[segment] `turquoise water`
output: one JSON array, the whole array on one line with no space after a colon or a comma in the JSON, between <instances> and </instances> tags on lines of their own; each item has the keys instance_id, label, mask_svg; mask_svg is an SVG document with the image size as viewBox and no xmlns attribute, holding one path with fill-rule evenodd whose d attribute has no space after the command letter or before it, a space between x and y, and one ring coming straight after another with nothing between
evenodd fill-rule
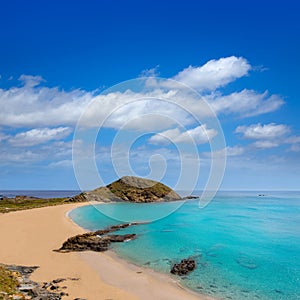
<instances>
[{"instance_id":1,"label":"turquoise water","mask_svg":"<svg viewBox=\"0 0 300 300\"><path fill-rule=\"evenodd\" d=\"M83 207L73 210L69 216L82 227L92 230L98 229L125 221L144 221L155 217L178 208L175 212L157 221L129 228L120 232L125 233L133 232L138 234L138 238L130 242L114 245L113 249L121 256L139 265L151 268L159 272L169 273L171 265L185 257L193 256L197 262L197 269L181 280L182 284L195 291L214 296L221 299L300 299L300 193L290 192L266 192L267 196L258 198L257 193L231 193L227 192L218 194L216 198L204 209L198 209L198 201L190 200L181 205L177 203L145 204L131 204L125 203L97 205L98 210L92 206ZM102 212L116 218L117 220L105 216Z\"/></svg>"}]
</instances>

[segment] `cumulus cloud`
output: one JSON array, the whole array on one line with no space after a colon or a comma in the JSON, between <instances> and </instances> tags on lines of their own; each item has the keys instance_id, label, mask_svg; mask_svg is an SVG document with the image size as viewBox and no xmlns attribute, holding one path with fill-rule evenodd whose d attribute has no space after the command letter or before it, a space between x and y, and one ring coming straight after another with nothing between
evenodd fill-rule
<instances>
[{"instance_id":1,"label":"cumulus cloud","mask_svg":"<svg viewBox=\"0 0 300 300\"><path fill-rule=\"evenodd\" d=\"M289 136L286 140L287 143L293 144L300 143L300 136Z\"/></svg>"},{"instance_id":2,"label":"cumulus cloud","mask_svg":"<svg viewBox=\"0 0 300 300\"><path fill-rule=\"evenodd\" d=\"M231 57L221 58L217 60L211 60L202 66L198 67L190 66L177 74L173 79L182 82L191 87L198 90L214 90L220 87L224 86L238 78L242 77L248 74L248 73L251 68L251 66L245 58L232 56Z\"/></svg>"},{"instance_id":3,"label":"cumulus cloud","mask_svg":"<svg viewBox=\"0 0 300 300\"><path fill-rule=\"evenodd\" d=\"M74 126L84 111L86 111L85 122L87 126L97 126L101 120L106 120L104 126L118 129L130 120L134 119L138 116L146 115L151 113L179 121L183 125L189 124L189 117L181 107L187 107L189 112L200 118L209 115L213 110L218 114L225 114L234 113L240 115L257 115L275 110L284 102L279 97L275 96L266 97L266 94L259 94L253 91L244 91L226 96L217 95L207 95L200 98L181 90L170 90L164 91L160 89L142 92L136 92L129 90L122 92L114 92L103 95L98 95L94 92L87 92L79 90L75 90L68 92L62 91L56 88L39 87L29 88L24 87L6 90L0 90L0 125L4 126L19 127L66 126ZM151 122L156 129L165 129L174 123L163 124L165 122ZM134 124L135 129L145 128L142 118L140 122ZM208 109L209 104L212 110Z\"/></svg>"},{"instance_id":4,"label":"cumulus cloud","mask_svg":"<svg viewBox=\"0 0 300 300\"><path fill-rule=\"evenodd\" d=\"M49 166L51 168L69 168L73 167L73 163L72 160L68 159L64 159L66 160L62 160L55 162L50 163Z\"/></svg>"},{"instance_id":5,"label":"cumulus cloud","mask_svg":"<svg viewBox=\"0 0 300 300\"><path fill-rule=\"evenodd\" d=\"M45 159L45 157L39 152L34 152L29 150L21 151L14 151L14 149L1 149L0 152L0 161L2 165L4 165L8 163L25 164L40 161L38 160Z\"/></svg>"},{"instance_id":6,"label":"cumulus cloud","mask_svg":"<svg viewBox=\"0 0 300 300\"><path fill-rule=\"evenodd\" d=\"M246 150L242 147L240 146L228 147L230 146L226 147L226 155L229 156L237 156L242 155L245 151Z\"/></svg>"},{"instance_id":7,"label":"cumulus cloud","mask_svg":"<svg viewBox=\"0 0 300 300\"><path fill-rule=\"evenodd\" d=\"M14 127L35 127L46 126L69 125L74 125L80 116L83 110L86 106L91 101L92 97L91 93L79 90L73 90L69 92L66 92L57 88L52 88L35 86L34 83L20 87L13 87L9 89L0 89L0 125Z\"/></svg>"},{"instance_id":8,"label":"cumulus cloud","mask_svg":"<svg viewBox=\"0 0 300 300\"><path fill-rule=\"evenodd\" d=\"M41 82L46 81L40 76L24 75L24 74L19 77L19 79L22 83L23 81L24 86L29 87L33 87L38 86Z\"/></svg>"},{"instance_id":9,"label":"cumulus cloud","mask_svg":"<svg viewBox=\"0 0 300 300\"><path fill-rule=\"evenodd\" d=\"M271 139L281 137L289 133L291 129L287 126L283 124L277 124L273 123L262 125L259 122L258 124L254 124L249 126L238 126L235 131L237 133L242 133L244 138L249 139Z\"/></svg>"},{"instance_id":10,"label":"cumulus cloud","mask_svg":"<svg viewBox=\"0 0 300 300\"><path fill-rule=\"evenodd\" d=\"M282 145L287 144L291 145L290 150L295 151L292 149L297 149L300 142L300 136L290 135L291 131L290 127L284 124L279 124L271 123L263 125L259 123L258 124L254 124L247 126L238 126L234 132L242 134L243 138L250 140L256 140L249 146L254 146L255 148L264 149L274 148Z\"/></svg>"},{"instance_id":11,"label":"cumulus cloud","mask_svg":"<svg viewBox=\"0 0 300 300\"><path fill-rule=\"evenodd\" d=\"M181 107L187 107L189 112L200 118L211 114L211 110L207 107L207 102L216 114L236 114L240 116L252 116L277 110L283 104L283 100L275 95L270 95L266 92L261 94L251 90L245 90L226 95L214 90L240 77L247 75L252 66L243 58L234 56L210 61L200 67L190 67L177 74L174 78L199 89L207 89L212 91L201 96L186 89L182 89L174 80L170 86L167 85L172 81L165 80L157 81L153 79L157 83L150 88L145 81L145 88L138 91L131 89L120 91L115 91L105 94L99 94L97 90L89 92L77 89L65 91L55 87L51 88L39 85L44 79L39 76L22 75L19 79L24 83L23 87L12 87L8 89L0 89L0 126L35 128L39 127L62 126L75 126L82 113L87 110L85 121L87 126L97 126L102 119L106 121L104 126L112 128L119 129L127 122L150 113L167 117L163 123L160 117L153 117L153 121L146 125L143 119L132 121L132 128L137 130L152 129L164 130L174 126L176 120L183 125L191 125L191 118L184 113ZM145 72L146 76L154 75L157 68ZM156 101L155 99L165 99L169 101ZM170 102L176 105L171 106ZM142 99L146 101L137 101Z\"/></svg>"},{"instance_id":12,"label":"cumulus cloud","mask_svg":"<svg viewBox=\"0 0 300 300\"><path fill-rule=\"evenodd\" d=\"M245 117L248 117L262 114L274 111L284 104L284 102L279 96L275 95L271 95L267 92L262 93L258 93L252 90L245 89L239 92L235 92L225 96L219 95L214 96L210 103L213 109L217 114L222 113L226 114L235 113L239 114Z\"/></svg>"},{"instance_id":13,"label":"cumulus cloud","mask_svg":"<svg viewBox=\"0 0 300 300\"><path fill-rule=\"evenodd\" d=\"M160 75L159 70L159 65L157 65L153 68L144 70L140 73L140 77L158 77Z\"/></svg>"},{"instance_id":14,"label":"cumulus cloud","mask_svg":"<svg viewBox=\"0 0 300 300\"><path fill-rule=\"evenodd\" d=\"M29 148L24 147L21 152L19 147L15 147L8 143L4 143L0 148L0 161L2 165L9 163L15 163L19 165L24 164L32 163L36 163L51 159L53 162L62 160L71 159L72 151L72 142L57 141L53 141L46 144L41 144L35 147Z\"/></svg>"},{"instance_id":15,"label":"cumulus cloud","mask_svg":"<svg viewBox=\"0 0 300 300\"><path fill-rule=\"evenodd\" d=\"M208 142L217 135L217 131L214 129L208 129L206 123L195 128L188 130L184 131L180 131L178 128L167 130L158 134L156 134L149 139L149 142L153 144L160 144L179 143L188 144L190 143L203 144Z\"/></svg>"},{"instance_id":16,"label":"cumulus cloud","mask_svg":"<svg viewBox=\"0 0 300 300\"><path fill-rule=\"evenodd\" d=\"M71 133L71 129L67 127L60 127L56 128L46 128L34 129L16 134L14 137L9 138L8 142L12 145L16 147L28 147L48 142L52 140L59 140L66 137L67 136Z\"/></svg>"},{"instance_id":17,"label":"cumulus cloud","mask_svg":"<svg viewBox=\"0 0 300 300\"><path fill-rule=\"evenodd\" d=\"M227 156L225 157L231 157L240 156L244 154L246 150L244 147L239 146L235 146L231 147L227 146L227 147L221 149L213 152L212 151L208 152L203 152L202 155L207 158L212 158L213 155L214 157L215 158Z\"/></svg>"},{"instance_id":18,"label":"cumulus cloud","mask_svg":"<svg viewBox=\"0 0 300 300\"><path fill-rule=\"evenodd\" d=\"M279 145L279 143L271 140L258 140L260 141L256 141L253 145L257 148L265 149L278 147Z\"/></svg>"},{"instance_id":19,"label":"cumulus cloud","mask_svg":"<svg viewBox=\"0 0 300 300\"><path fill-rule=\"evenodd\" d=\"M150 143L158 145L169 145L171 141L175 143L186 144L193 142L197 144L205 144L215 137L218 133L205 118L230 114L240 117L248 117L274 111L279 108L285 102L278 96L246 89L226 95L218 89L237 79L248 75L252 67L245 58L232 56L209 61L202 66L196 67L190 66L171 78L172 80L149 78L158 75L158 67L142 72L141 76L147 77L139 88L128 85L128 89L101 94L97 91L88 91L77 89L66 91L57 87L49 87L42 83L46 81L40 76L23 75L18 78L24 85L0 90L0 127L5 128L5 134L0 134L1 147L0 156L0 162L16 162L20 164L26 162L37 162L52 158L51 167L66 167L70 165L71 152L72 146L64 141L76 125L83 112L87 112L82 125L89 127L99 127L112 128L118 130L151 131L160 132L149 139ZM253 128L247 129L240 126L238 130L245 138L254 140L254 146L258 148L265 148L277 145L279 140L267 138L267 142L262 138L250 138ZM226 148L227 156L238 156L246 152L244 148L236 146ZM177 84L175 80L181 81L185 84L197 90L200 94ZM298 137L289 136L290 142L296 148ZM194 117L198 118L204 125L197 126ZM268 127L261 126L260 131L266 131ZM194 128L184 131L183 127ZM210 124L210 129L206 124Z\"/></svg>"}]
</instances>

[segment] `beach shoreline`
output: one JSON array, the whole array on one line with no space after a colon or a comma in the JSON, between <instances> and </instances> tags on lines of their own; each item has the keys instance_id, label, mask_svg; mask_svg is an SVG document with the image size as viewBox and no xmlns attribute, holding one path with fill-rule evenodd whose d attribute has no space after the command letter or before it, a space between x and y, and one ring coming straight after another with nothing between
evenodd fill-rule
<instances>
[{"instance_id":1,"label":"beach shoreline","mask_svg":"<svg viewBox=\"0 0 300 300\"><path fill-rule=\"evenodd\" d=\"M50 281L57 278L67 278L61 285L66 286L65 292L69 294L62 299L67 299L81 298L90 300L109 299L174 299L212 299L212 298L191 292L182 287L170 276L140 267L130 263L119 257L112 251L101 253L92 252L72 253L57 253L52 250L58 249L65 240L74 235L86 232L86 230L74 223L69 216L69 212L75 208L87 205L92 205L92 203L73 203L57 206L37 208L29 210L13 212L6 214L0 214L0 233L2 246L0 250L0 262L6 264L12 264L30 266L36 265L40 267L32 274L31 279L38 282ZM71 278L79 278L79 280L67 280Z\"/></svg>"}]
</instances>

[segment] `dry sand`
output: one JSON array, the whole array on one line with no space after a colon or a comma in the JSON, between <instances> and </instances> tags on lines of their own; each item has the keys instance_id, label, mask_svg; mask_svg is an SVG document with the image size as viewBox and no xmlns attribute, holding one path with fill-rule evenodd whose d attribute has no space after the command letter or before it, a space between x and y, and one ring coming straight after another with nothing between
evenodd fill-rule
<instances>
[{"instance_id":1,"label":"dry sand","mask_svg":"<svg viewBox=\"0 0 300 300\"><path fill-rule=\"evenodd\" d=\"M0 214L0 235L1 239L0 254L0 262L7 264L13 264L29 266L40 266L30 277L37 282L50 281L57 278L79 278L79 280L67 280L60 285L68 287L65 291L70 295L64 299L84 298L90 300L113 299L139 299L148 300L211 299L205 296L195 295L181 288L168 276L135 266L117 258L113 252L101 253L90 252L80 253L61 253L53 252L53 248L57 250L68 237L85 232L84 230L72 222L66 215L69 210L85 204L68 204L64 205Z\"/></svg>"}]
</instances>

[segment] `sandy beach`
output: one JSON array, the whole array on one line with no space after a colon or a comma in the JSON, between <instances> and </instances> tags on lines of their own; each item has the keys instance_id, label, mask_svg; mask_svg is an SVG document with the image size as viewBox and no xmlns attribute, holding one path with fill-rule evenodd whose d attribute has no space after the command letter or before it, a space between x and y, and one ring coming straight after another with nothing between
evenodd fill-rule
<instances>
[{"instance_id":1,"label":"sandy beach","mask_svg":"<svg viewBox=\"0 0 300 300\"><path fill-rule=\"evenodd\" d=\"M84 230L75 224L66 216L68 211L85 204L68 204L57 206L47 207L15 212L0 215L0 234L1 238L0 257L0 263L30 266L40 266L30 278L39 282L50 281L57 278L68 278L61 285L66 286L66 291L69 295L62 298L67 299L81 298L90 300L111 299L146 299L169 300L190 299L212 299L205 296L197 295L185 290L168 276L135 266L120 259L111 251L104 253L87 252L81 253L61 253L53 252L54 249L58 249L68 237L85 232ZM79 278L73 281L69 278Z\"/></svg>"}]
</instances>

